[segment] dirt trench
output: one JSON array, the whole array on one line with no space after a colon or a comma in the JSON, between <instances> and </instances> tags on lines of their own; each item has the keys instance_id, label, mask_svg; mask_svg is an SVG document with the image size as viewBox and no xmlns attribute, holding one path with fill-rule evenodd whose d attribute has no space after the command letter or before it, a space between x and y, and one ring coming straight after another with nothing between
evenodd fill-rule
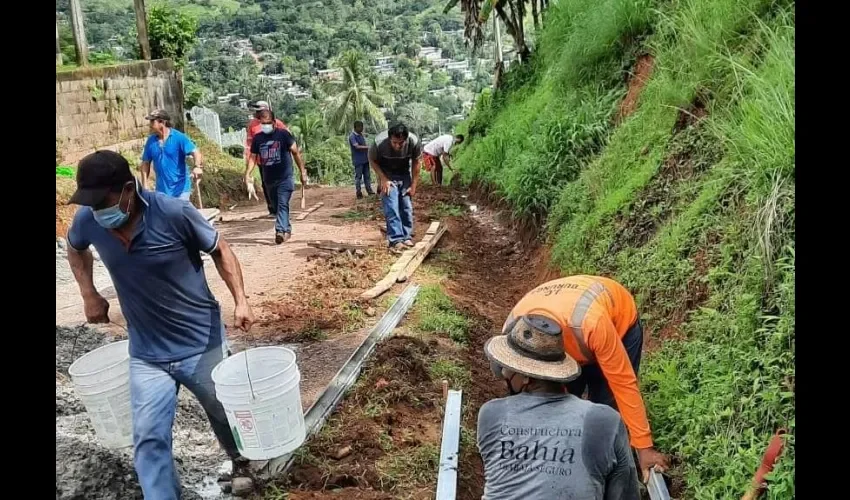
<instances>
[{"instance_id":1,"label":"dirt trench","mask_svg":"<svg viewBox=\"0 0 850 500\"><path fill-rule=\"evenodd\" d=\"M438 218L447 222L448 231L421 271L414 276L414 281L424 285L438 283L468 321L468 340L462 348L441 335L425 337L410 327L417 320L415 311L409 313L390 339L379 345L355 386L322 431L305 445L288 477L270 486L260 498L317 499L344 498L367 499L432 499L436 482L443 412L441 378L430 370L434 363L448 361L462 367L467 373L463 385L463 410L458 492L459 499L480 499L483 491L483 469L474 439L478 408L487 400L505 395L505 388L494 380L483 352L484 341L500 331L503 322L515 302L541 277L551 275L544 252L540 249L523 247L516 236L500 222L497 214L474 203L457 190L425 188L415 198L415 212L419 226Z\"/></svg>"}]
</instances>

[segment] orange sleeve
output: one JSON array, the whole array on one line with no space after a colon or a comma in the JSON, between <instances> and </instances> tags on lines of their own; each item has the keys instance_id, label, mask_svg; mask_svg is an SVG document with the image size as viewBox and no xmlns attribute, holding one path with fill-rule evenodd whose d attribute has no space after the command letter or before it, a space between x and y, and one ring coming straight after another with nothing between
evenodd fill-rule
<instances>
[{"instance_id":1,"label":"orange sleeve","mask_svg":"<svg viewBox=\"0 0 850 500\"><path fill-rule=\"evenodd\" d=\"M625 425L629 432L631 445L635 448L639 449L652 447L653 444L645 407L639 390L637 378L622 342L612 322L607 316L603 315L598 319L593 327L587 340L588 346L594 353L597 363L605 377L612 392Z\"/></svg>"}]
</instances>

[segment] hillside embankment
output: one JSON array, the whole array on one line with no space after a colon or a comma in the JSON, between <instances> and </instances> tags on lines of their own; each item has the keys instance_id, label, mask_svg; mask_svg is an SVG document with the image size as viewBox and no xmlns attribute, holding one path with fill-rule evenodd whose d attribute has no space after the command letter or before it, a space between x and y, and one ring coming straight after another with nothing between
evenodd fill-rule
<instances>
[{"instance_id":1,"label":"hillside embankment","mask_svg":"<svg viewBox=\"0 0 850 500\"><path fill-rule=\"evenodd\" d=\"M512 67L499 90L481 96L468 121L457 130L468 138L455 155L464 180L512 212L524 237L542 239L549 246L552 265L562 274L601 274L617 278L634 292L649 331L641 382L658 448L675 455L674 477L685 498L738 498L744 493L771 436L780 428L788 429L785 452L769 480L769 498L794 497L795 298L795 19L792 1L746 0L562 0L548 9L530 64Z\"/></svg>"}]
</instances>

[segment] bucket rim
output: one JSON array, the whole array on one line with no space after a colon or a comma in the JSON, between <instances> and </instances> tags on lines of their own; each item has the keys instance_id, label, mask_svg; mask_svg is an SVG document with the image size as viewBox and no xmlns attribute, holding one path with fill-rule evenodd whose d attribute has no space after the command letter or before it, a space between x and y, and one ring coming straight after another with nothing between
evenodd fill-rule
<instances>
[{"instance_id":1,"label":"bucket rim","mask_svg":"<svg viewBox=\"0 0 850 500\"><path fill-rule=\"evenodd\" d=\"M247 358L247 352L253 350L269 350L286 351L292 354L293 360L283 368L265 377L250 380L252 384L263 382L271 379L292 368L293 364L298 371L297 362L297 355L294 350L285 347L277 346L262 346L244 350L230 356L222 360L213 370L211 374L214 384L226 387L236 387L245 385L245 383L227 383L217 381L216 373L219 373L220 369L226 362L235 358L240 355L245 355ZM300 379L300 369L299 371L299 381Z\"/></svg>"},{"instance_id":2,"label":"bucket rim","mask_svg":"<svg viewBox=\"0 0 850 500\"><path fill-rule=\"evenodd\" d=\"M108 370L128 361L130 357L129 352L129 340L121 340L123 341L112 342L88 352L79 357L69 366L68 371L69 375L73 378L90 375ZM74 369L80 361L93 354L101 350L113 347L120 344L128 344L128 351L125 358L124 356L119 360L107 366L102 367L94 371L83 373L74 373Z\"/></svg>"}]
</instances>

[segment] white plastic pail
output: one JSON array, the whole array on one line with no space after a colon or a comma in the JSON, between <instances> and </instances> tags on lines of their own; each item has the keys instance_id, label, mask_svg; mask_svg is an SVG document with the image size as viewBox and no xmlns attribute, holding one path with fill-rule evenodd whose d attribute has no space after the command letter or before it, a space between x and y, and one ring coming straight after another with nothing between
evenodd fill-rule
<instances>
[{"instance_id":1,"label":"white plastic pail","mask_svg":"<svg viewBox=\"0 0 850 500\"><path fill-rule=\"evenodd\" d=\"M119 341L96 349L80 357L69 368L75 391L84 405L94 428L99 442L104 446L110 448L124 448L132 445L132 423L131 418L128 341Z\"/></svg>"},{"instance_id":2,"label":"white plastic pail","mask_svg":"<svg viewBox=\"0 0 850 500\"><path fill-rule=\"evenodd\" d=\"M238 353L224 360L216 366L212 373L217 399L222 403L238 448L242 455L251 460L267 460L290 453L303 444L306 432L300 394L300 374L296 362L296 355L292 350L281 347L259 347Z\"/></svg>"}]
</instances>

